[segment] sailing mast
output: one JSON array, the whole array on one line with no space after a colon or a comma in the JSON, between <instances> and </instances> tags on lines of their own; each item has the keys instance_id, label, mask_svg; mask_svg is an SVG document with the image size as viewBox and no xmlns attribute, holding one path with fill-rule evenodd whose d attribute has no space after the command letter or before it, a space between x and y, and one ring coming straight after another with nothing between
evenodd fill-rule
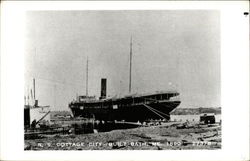
<instances>
[{"instance_id":1,"label":"sailing mast","mask_svg":"<svg viewBox=\"0 0 250 161\"><path fill-rule=\"evenodd\" d=\"M33 90L34 94L33 95L35 101L36 99L35 93L36 95L35 90L35 78L33 78Z\"/></svg>"},{"instance_id":2,"label":"sailing mast","mask_svg":"<svg viewBox=\"0 0 250 161\"><path fill-rule=\"evenodd\" d=\"M131 93L131 78L132 64L132 37L131 35L130 46L130 66L129 79L129 93Z\"/></svg>"},{"instance_id":3,"label":"sailing mast","mask_svg":"<svg viewBox=\"0 0 250 161\"><path fill-rule=\"evenodd\" d=\"M88 56L87 58L86 71L86 96L88 96Z\"/></svg>"}]
</instances>

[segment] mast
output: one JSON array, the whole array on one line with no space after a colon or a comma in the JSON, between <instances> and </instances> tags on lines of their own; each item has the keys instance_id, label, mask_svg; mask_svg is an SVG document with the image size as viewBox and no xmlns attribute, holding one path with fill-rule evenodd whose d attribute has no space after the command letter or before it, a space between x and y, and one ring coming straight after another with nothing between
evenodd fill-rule
<instances>
[{"instance_id":1,"label":"mast","mask_svg":"<svg viewBox=\"0 0 250 161\"><path fill-rule=\"evenodd\" d=\"M34 100L36 100L35 93L35 78L33 78L33 89L34 95L33 93Z\"/></svg>"},{"instance_id":2,"label":"mast","mask_svg":"<svg viewBox=\"0 0 250 161\"><path fill-rule=\"evenodd\" d=\"M131 35L130 46L130 66L129 79L129 93L131 93L131 78L132 64L132 37Z\"/></svg>"},{"instance_id":3,"label":"mast","mask_svg":"<svg viewBox=\"0 0 250 161\"><path fill-rule=\"evenodd\" d=\"M26 100L26 96L24 96L24 105L27 105Z\"/></svg>"},{"instance_id":4,"label":"mast","mask_svg":"<svg viewBox=\"0 0 250 161\"><path fill-rule=\"evenodd\" d=\"M56 106L56 84L54 84L54 109Z\"/></svg>"},{"instance_id":5,"label":"mast","mask_svg":"<svg viewBox=\"0 0 250 161\"><path fill-rule=\"evenodd\" d=\"M87 58L86 71L86 96L88 96L88 56Z\"/></svg>"}]
</instances>

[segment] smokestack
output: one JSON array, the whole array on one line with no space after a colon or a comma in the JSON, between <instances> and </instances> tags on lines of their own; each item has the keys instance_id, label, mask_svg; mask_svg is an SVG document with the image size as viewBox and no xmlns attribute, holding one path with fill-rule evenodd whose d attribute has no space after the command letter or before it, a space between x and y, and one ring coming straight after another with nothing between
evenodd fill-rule
<instances>
[{"instance_id":1,"label":"smokestack","mask_svg":"<svg viewBox=\"0 0 250 161\"><path fill-rule=\"evenodd\" d=\"M35 102L34 106L37 107L38 105L38 100L35 100Z\"/></svg>"},{"instance_id":2,"label":"smokestack","mask_svg":"<svg viewBox=\"0 0 250 161\"><path fill-rule=\"evenodd\" d=\"M37 107L38 105L38 100L36 100L35 93L35 78L33 78L33 92L34 92L33 96L35 103L34 101L34 106ZM31 89L31 93L32 95L32 91Z\"/></svg>"},{"instance_id":3,"label":"smokestack","mask_svg":"<svg viewBox=\"0 0 250 161\"><path fill-rule=\"evenodd\" d=\"M107 84L106 86L107 83L106 78L102 78L101 81L101 95L100 99L105 99L106 97L106 88Z\"/></svg>"}]
</instances>

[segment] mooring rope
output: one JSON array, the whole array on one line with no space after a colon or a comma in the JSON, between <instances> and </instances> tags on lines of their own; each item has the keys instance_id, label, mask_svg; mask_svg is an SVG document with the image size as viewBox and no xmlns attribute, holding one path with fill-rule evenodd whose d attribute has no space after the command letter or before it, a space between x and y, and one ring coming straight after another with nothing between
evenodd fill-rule
<instances>
[{"instance_id":1,"label":"mooring rope","mask_svg":"<svg viewBox=\"0 0 250 161\"><path fill-rule=\"evenodd\" d=\"M153 108L153 107L147 106L154 110L164 115L169 117L170 115L167 114Z\"/></svg>"},{"instance_id":2,"label":"mooring rope","mask_svg":"<svg viewBox=\"0 0 250 161\"><path fill-rule=\"evenodd\" d=\"M150 108L155 111L157 111L157 112L162 114L168 117L170 117L170 115L164 113L158 110L154 109L154 108L147 105L148 107L149 108ZM145 100L149 100L153 102L158 102L158 100L156 99L148 98L144 98ZM144 105L145 105L145 104L144 103Z\"/></svg>"},{"instance_id":3,"label":"mooring rope","mask_svg":"<svg viewBox=\"0 0 250 161\"><path fill-rule=\"evenodd\" d=\"M166 118L162 116L158 113L153 110L148 106L146 104L142 104L151 111L158 115L159 116L164 119L166 119Z\"/></svg>"}]
</instances>

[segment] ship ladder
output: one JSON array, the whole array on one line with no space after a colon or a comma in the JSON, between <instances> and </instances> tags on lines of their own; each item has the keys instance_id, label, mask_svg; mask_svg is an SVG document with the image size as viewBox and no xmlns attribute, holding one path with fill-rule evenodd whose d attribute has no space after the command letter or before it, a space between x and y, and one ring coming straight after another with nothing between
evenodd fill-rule
<instances>
[{"instance_id":1,"label":"ship ladder","mask_svg":"<svg viewBox=\"0 0 250 161\"><path fill-rule=\"evenodd\" d=\"M164 119L168 119L163 116L161 115L170 116L166 114L151 107L145 104L142 104L151 111L158 115L159 116Z\"/></svg>"}]
</instances>

